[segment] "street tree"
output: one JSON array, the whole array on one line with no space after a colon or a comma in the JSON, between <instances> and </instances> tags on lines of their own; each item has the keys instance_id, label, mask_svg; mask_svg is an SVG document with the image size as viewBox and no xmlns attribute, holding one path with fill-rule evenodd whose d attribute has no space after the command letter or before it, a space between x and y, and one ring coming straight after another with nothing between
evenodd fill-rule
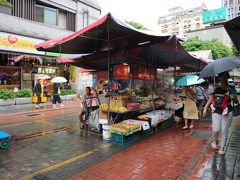
<instances>
[{"instance_id":1,"label":"street tree","mask_svg":"<svg viewBox=\"0 0 240 180\"><path fill-rule=\"evenodd\" d=\"M232 56L237 55L237 51L232 48L225 45L219 41L215 39L213 40L202 40L197 37L195 37L188 40L187 41L182 43L183 47L188 51L197 51L206 50L210 50L212 51L213 59L216 59L228 56Z\"/></svg>"},{"instance_id":2,"label":"street tree","mask_svg":"<svg viewBox=\"0 0 240 180\"><path fill-rule=\"evenodd\" d=\"M146 27L139 23L132 21L124 21L127 23L137 29L144 30L148 30Z\"/></svg>"},{"instance_id":3,"label":"street tree","mask_svg":"<svg viewBox=\"0 0 240 180\"><path fill-rule=\"evenodd\" d=\"M0 0L0 6L7 7L8 8L12 8L12 4L10 3L6 0Z\"/></svg>"}]
</instances>

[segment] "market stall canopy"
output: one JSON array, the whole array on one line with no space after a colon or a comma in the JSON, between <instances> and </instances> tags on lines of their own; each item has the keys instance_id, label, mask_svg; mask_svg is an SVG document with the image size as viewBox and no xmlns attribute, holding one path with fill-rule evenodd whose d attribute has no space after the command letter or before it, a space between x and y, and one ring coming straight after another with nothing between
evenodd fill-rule
<instances>
[{"instance_id":1,"label":"market stall canopy","mask_svg":"<svg viewBox=\"0 0 240 180\"><path fill-rule=\"evenodd\" d=\"M100 69L106 69L107 67L108 53L110 56L112 64L120 63L127 60L131 62L135 62L141 60L146 62L144 63L160 66L166 66L183 65L188 68L199 70L206 64L204 62L192 56L186 52L175 35L164 34L160 34L149 31L144 31L138 30L124 22L120 21L109 13L94 23L79 31L59 38L55 38L45 42L37 44L36 47L39 50L44 50L63 53L78 54L86 54L76 58L76 62L71 62L70 58L67 58L65 62L73 64L83 68ZM90 54L92 55L85 55Z\"/></svg>"},{"instance_id":2,"label":"market stall canopy","mask_svg":"<svg viewBox=\"0 0 240 180\"><path fill-rule=\"evenodd\" d=\"M43 59L39 56L29 55L19 55L12 57L8 58L8 60L14 60L12 61L17 62L23 60L38 60L40 63L41 65L43 63Z\"/></svg>"},{"instance_id":3,"label":"market stall canopy","mask_svg":"<svg viewBox=\"0 0 240 180\"><path fill-rule=\"evenodd\" d=\"M45 42L34 45L39 50L43 50L43 51L47 50L53 52L57 52L74 54L95 53L100 51L104 51L108 50L108 44L110 50L115 49L134 47L145 44L150 44L156 42L163 42L169 40L167 39L175 38L175 36L167 34L161 34L161 35L148 31L142 31L138 30L124 22L121 21L109 13L100 19L94 23L86 27L81 30L66 36L51 39Z\"/></svg>"},{"instance_id":4,"label":"market stall canopy","mask_svg":"<svg viewBox=\"0 0 240 180\"><path fill-rule=\"evenodd\" d=\"M88 55L70 56L67 57L57 58L57 63L69 63L76 66L90 69L105 70L107 69L108 59L108 52L110 57L110 65L118 64L123 63L127 63L131 64L133 63L147 65L159 68L166 68L170 66L178 66L184 69L196 71L200 70L207 64L206 61L202 61L202 59L198 59L192 56L186 52L179 42L177 42L177 49L171 44L176 42L173 39L172 40L164 43L159 43L154 45L150 45L131 49L127 50L113 50L109 52L105 51L100 53Z\"/></svg>"},{"instance_id":5,"label":"market stall canopy","mask_svg":"<svg viewBox=\"0 0 240 180\"><path fill-rule=\"evenodd\" d=\"M240 16L237 17L228 21L224 24L224 26L231 39L239 52L240 50Z\"/></svg>"},{"instance_id":6,"label":"market stall canopy","mask_svg":"<svg viewBox=\"0 0 240 180\"><path fill-rule=\"evenodd\" d=\"M187 52L190 54L195 57L195 58L200 59L203 61L204 61L208 64L214 61L213 59L211 50L201 50L199 51L195 51Z\"/></svg>"}]
</instances>

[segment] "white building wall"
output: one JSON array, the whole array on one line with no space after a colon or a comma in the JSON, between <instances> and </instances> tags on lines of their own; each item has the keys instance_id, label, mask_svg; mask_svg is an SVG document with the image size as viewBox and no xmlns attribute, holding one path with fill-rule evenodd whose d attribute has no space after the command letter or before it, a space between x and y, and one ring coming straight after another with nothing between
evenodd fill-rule
<instances>
[{"instance_id":1,"label":"white building wall","mask_svg":"<svg viewBox=\"0 0 240 180\"><path fill-rule=\"evenodd\" d=\"M196 8L195 11L184 11L180 13L168 15L169 16L162 17L159 19L158 26L158 30L164 33L176 34L177 35L181 37L185 37L186 36L186 32L195 30L200 29L205 27L205 26L202 21L202 12L201 8Z\"/></svg>"},{"instance_id":2,"label":"white building wall","mask_svg":"<svg viewBox=\"0 0 240 180\"><path fill-rule=\"evenodd\" d=\"M222 7L226 7L228 8L229 18L230 19L240 16L240 0L222 0Z\"/></svg>"},{"instance_id":3,"label":"white building wall","mask_svg":"<svg viewBox=\"0 0 240 180\"><path fill-rule=\"evenodd\" d=\"M231 40L224 28L225 27L221 26L219 27L211 28L207 28L195 31L189 32L187 32L186 37L188 38L199 37L199 39L206 40L211 40L216 39L223 43L224 44L230 47L233 45Z\"/></svg>"}]
</instances>

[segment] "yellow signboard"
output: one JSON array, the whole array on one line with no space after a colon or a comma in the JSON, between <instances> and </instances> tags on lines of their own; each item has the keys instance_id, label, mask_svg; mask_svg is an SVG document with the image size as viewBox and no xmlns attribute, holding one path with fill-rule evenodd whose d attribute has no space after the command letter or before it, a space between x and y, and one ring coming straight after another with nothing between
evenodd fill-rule
<instances>
[{"instance_id":1,"label":"yellow signboard","mask_svg":"<svg viewBox=\"0 0 240 180\"><path fill-rule=\"evenodd\" d=\"M46 53L42 51L37 51L35 47L35 44L39 43L44 41L44 40L32 38L27 37L18 35L1 32L0 33L0 50L10 51L28 53L35 54L39 54L43 55Z\"/></svg>"}]
</instances>

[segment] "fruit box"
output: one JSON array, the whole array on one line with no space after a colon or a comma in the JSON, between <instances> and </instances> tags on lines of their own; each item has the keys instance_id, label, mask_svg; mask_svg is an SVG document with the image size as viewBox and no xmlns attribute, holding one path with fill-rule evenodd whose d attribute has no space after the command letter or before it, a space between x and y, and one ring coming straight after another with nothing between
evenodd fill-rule
<instances>
[{"instance_id":1,"label":"fruit box","mask_svg":"<svg viewBox=\"0 0 240 180\"><path fill-rule=\"evenodd\" d=\"M128 101L126 100L116 100L115 103L116 106L123 107L127 107L127 105Z\"/></svg>"},{"instance_id":2,"label":"fruit box","mask_svg":"<svg viewBox=\"0 0 240 180\"><path fill-rule=\"evenodd\" d=\"M130 110L139 110L140 108L140 103L127 103L127 109Z\"/></svg>"}]
</instances>

